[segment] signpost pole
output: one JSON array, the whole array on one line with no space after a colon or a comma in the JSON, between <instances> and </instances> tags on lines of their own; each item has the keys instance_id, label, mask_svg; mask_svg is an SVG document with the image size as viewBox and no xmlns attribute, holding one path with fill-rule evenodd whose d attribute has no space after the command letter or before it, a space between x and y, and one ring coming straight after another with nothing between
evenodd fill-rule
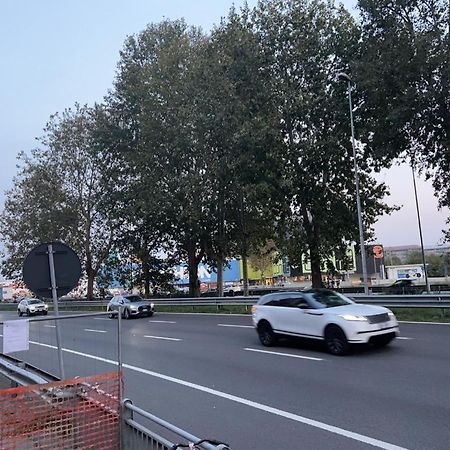
<instances>
[{"instance_id":1,"label":"signpost pole","mask_svg":"<svg viewBox=\"0 0 450 450\"><path fill-rule=\"evenodd\" d=\"M57 318L59 316L58 299L56 281L54 261L53 250L53 245L48 243L48 255L50 274L51 286L53 302L54 313ZM62 380L65 379L65 375L63 358L61 341L60 324L60 320L55 320L56 330L56 339L57 343L59 364L60 372L60 377Z\"/></svg>"}]
</instances>

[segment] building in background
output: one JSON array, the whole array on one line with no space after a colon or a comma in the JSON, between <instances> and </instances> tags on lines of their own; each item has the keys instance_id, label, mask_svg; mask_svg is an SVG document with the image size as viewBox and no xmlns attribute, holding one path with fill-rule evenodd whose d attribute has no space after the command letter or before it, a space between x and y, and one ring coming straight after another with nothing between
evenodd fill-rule
<instances>
[{"instance_id":1,"label":"building in background","mask_svg":"<svg viewBox=\"0 0 450 450\"><path fill-rule=\"evenodd\" d=\"M397 257L401 260L405 259L412 253L421 252L421 248L420 245L407 245L405 246L390 246L384 248L386 258ZM450 245L439 245L435 246L425 246L424 249L425 255L430 254L435 254L439 256L444 255L450 253Z\"/></svg>"}]
</instances>

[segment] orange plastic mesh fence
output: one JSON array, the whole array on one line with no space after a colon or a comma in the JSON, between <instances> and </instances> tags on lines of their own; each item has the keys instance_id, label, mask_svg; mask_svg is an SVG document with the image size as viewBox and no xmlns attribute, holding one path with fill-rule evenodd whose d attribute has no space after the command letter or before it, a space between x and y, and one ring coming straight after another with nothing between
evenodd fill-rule
<instances>
[{"instance_id":1,"label":"orange plastic mesh fence","mask_svg":"<svg viewBox=\"0 0 450 450\"><path fill-rule=\"evenodd\" d=\"M119 424L120 414L119 385L121 381L118 371L89 377L78 377L73 379L39 385L0 390L0 446L1 450L38 449L119 449Z\"/></svg>"}]
</instances>

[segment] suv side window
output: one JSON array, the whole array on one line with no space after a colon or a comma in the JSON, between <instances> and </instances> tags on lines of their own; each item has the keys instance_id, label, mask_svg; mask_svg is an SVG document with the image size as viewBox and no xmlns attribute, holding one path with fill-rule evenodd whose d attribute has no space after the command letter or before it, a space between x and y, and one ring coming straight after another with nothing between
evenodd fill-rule
<instances>
[{"instance_id":1,"label":"suv side window","mask_svg":"<svg viewBox=\"0 0 450 450\"><path fill-rule=\"evenodd\" d=\"M284 297L279 299L277 306L284 307L294 307L295 305L294 299L295 301L295 299L289 296L290 297Z\"/></svg>"},{"instance_id":2,"label":"suv side window","mask_svg":"<svg viewBox=\"0 0 450 450\"><path fill-rule=\"evenodd\" d=\"M307 300L303 297L301 296L291 297L291 306L303 309L310 309L311 307Z\"/></svg>"}]
</instances>

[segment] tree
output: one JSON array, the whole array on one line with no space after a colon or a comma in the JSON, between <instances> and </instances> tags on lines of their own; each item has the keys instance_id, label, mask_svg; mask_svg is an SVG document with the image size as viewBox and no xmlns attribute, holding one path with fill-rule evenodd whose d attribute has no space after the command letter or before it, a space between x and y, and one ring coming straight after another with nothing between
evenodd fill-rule
<instances>
[{"instance_id":1,"label":"tree","mask_svg":"<svg viewBox=\"0 0 450 450\"><path fill-rule=\"evenodd\" d=\"M6 192L6 196L4 208L0 217L0 234L5 250L3 256L2 275L9 278L20 279L24 259L31 250L40 243L58 240L70 243L76 251L80 250L74 238L77 234L78 222L77 212L73 204L65 201L65 194L63 181L52 170L52 165L44 151L35 148L30 157L23 153L18 158L19 174L13 179L13 188Z\"/></svg>"},{"instance_id":2,"label":"tree","mask_svg":"<svg viewBox=\"0 0 450 450\"><path fill-rule=\"evenodd\" d=\"M385 163L399 156L407 158L413 166L428 171L427 177L433 178L433 183L440 207L450 205L449 177L450 161L450 81L449 2L442 0L360 0L358 4L362 19L362 39L360 57L353 63L353 74L363 94L360 111L370 132L365 135L366 148Z\"/></svg>"},{"instance_id":3,"label":"tree","mask_svg":"<svg viewBox=\"0 0 450 450\"><path fill-rule=\"evenodd\" d=\"M312 283L314 287L322 286L320 263L330 258L334 251L342 251L349 243L357 240L358 233L349 121L346 97L346 86L336 81L336 74L341 71L347 71L353 54L358 51L359 30L351 15L341 6L337 8L330 3L300 1L266 0L259 3L255 17L255 25L266 56L265 70L270 74L272 96L278 100L279 130L285 143L283 161L287 190L284 214L279 219L277 244L294 265L301 265L302 255L309 255L312 271ZM370 237L375 217L391 210L381 201L387 193L386 186L377 182L370 174L377 165L373 159L364 157L359 148L358 161L366 237ZM358 103L358 91L353 91L354 97Z\"/></svg>"},{"instance_id":4,"label":"tree","mask_svg":"<svg viewBox=\"0 0 450 450\"><path fill-rule=\"evenodd\" d=\"M126 125L133 130L132 135L134 152L126 155L128 163L132 167L142 192L154 193L159 202L157 206L163 219L164 232L175 254L188 265L190 289L190 295L199 296L198 264L205 259L210 246L213 224L213 219L209 213L211 204L207 160L202 138L205 132L196 106L202 95L198 74L202 67L199 57L206 39L198 29L190 28L182 21L164 21L156 25L149 25L144 31L128 39L121 54L121 59L113 97L118 108L129 116ZM147 218L154 209L150 207L145 214Z\"/></svg>"},{"instance_id":5,"label":"tree","mask_svg":"<svg viewBox=\"0 0 450 450\"><path fill-rule=\"evenodd\" d=\"M211 203L211 214L217 220L208 256L217 267L219 296L223 293L222 275L224 259L238 255L242 257L245 273L247 257L252 248L257 247L273 236L273 223L278 204L276 192L282 179L279 154L282 148L281 140L276 127L277 114L271 92L267 90L268 74L261 71L264 56L253 28L248 8L243 8L238 14L233 7L226 20L214 29L204 53L202 77L202 95L198 102L199 111L203 119L205 155L207 159L210 191L213 195ZM248 277L244 274L244 292L248 292Z\"/></svg>"},{"instance_id":6,"label":"tree","mask_svg":"<svg viewBox=\"0 0 450 450\"><path fill-rule=\"evenodd\" d=\"M268 240L264 246L258 248L256 252L250 255L250 264L252 268L256 271L260 273L260 280L264 282L264 275L267 269L272 268L273 264L278 257L276 253L276 248L274 243L272 240Z\"/></svg>"},{"instance_id":7,"label":"tree","mask_svg":"<svg viewBox=\"0 0 450 450\"><path fill-rule=\"evenodd\" d=\"M402 261L398 256L394 255L393 256L387 255L385 258L385 262L386 266L397 265L401 265L402 263Z\"/></svg>"},{"instance_id":8,"label":"tree","mask_svg":"<svg viewBox=\"0 0 450 450\"><path fill-rule=\"evenodd\" d=\"M98 139L99 124L107 120L107 111L99 105L92 108L76 105L74 109L52 116L45 129L45 134L40 141L42 147L34 151L31 157L23 159L23 166L20 176L16 179L14 188L8 193L1 225L1 233L7 247L7 273L19 272L22 259L31 248L31 244L55 240L63 241L72 247L77 251L82 261L87 278L87 296L92 298L95 278L103 262L110 252L120 225L120 218L117 213L121 206L120 190L116 189L116 182L120 182L120 162L108 157L109 147ZM24 231L29 235L23 239Z\"/></svg>"}]
</instances>

